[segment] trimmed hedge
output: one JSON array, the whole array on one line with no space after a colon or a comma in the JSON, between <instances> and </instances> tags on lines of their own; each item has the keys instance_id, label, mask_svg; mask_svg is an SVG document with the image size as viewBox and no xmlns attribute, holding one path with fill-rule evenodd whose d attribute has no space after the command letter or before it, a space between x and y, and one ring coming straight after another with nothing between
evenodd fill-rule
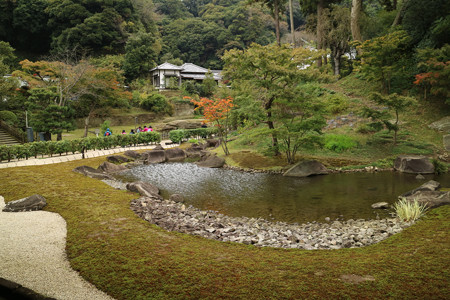
<instances>
[{"instance_id":1,"label":"trimmed hedge","mask_svg":"<svg viewBox=\"0 0 450 300\"><path fill-rule=\"evenodd\" d=\"M192 138L203 138L203 139L211 136L217 133L217 128L213 127L209 127L207 128L187 129L183 129L173 130L169 132L169 138L172 142L177 143L179 143L185 140Z\"/></svg>"},{"instance_id":2,"label":"trimmed hedge","mask_svg":"<svg viewBox=\"0 0 450 300\"><path fill-rule=\"evenodd\" d=\"M84 152L89 150L108 149L119 146L123 147L128 146L135 146L141 144L147 144L161 141L160 134L155 132L149 132L145 133L120 135L116 135L104 137L93 137L74 140L48 141L43 141L28 143L20 145L0 145L0 161L11 161L11 159L27 159L30 157L35 157L47 155L52 156L55 154L61 155L70 153L74 154L78 152L84 154Z\"/></svg>"}]
</instances>

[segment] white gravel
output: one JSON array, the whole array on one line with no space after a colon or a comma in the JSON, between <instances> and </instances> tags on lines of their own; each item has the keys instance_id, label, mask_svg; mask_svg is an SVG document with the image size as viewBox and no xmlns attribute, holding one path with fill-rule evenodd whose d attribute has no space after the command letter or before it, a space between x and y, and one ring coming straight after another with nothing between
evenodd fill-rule
<instances>
[{"instance_id":1,"label":"white gravel","mask_svg":"<svg viewBox=\"0 0 450 300\"><path fill-rule=\"evenodd\" d=\"M40 294L58 299L113 299L86 281L75 271L71 268L65 253L66 235L66 221L58 214L44 211L22 212L2 212L4 205L4 198L0 195L0 277L15 282Z\"/></svg>"}]
</instances>

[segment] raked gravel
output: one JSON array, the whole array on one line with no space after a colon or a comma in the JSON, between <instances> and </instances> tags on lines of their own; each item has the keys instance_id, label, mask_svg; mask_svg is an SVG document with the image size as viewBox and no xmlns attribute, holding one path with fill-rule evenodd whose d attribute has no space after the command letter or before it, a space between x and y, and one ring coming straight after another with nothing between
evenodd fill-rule
<instances>
[{"instance_id":1,"label":"raked gravel","mask_svg":"<svg viewBox=\"0 0 450 300\"><path fill-rule=\"evenodd\" d=\"M58 299L113 299L82 278L78 273L71 268L65 253L66 235L66 222L59 214L43 211L21 212L2 212L4 205L4 198L0 195L0 277L17 283L42 295Z\"/></svg>"}]
</instances>

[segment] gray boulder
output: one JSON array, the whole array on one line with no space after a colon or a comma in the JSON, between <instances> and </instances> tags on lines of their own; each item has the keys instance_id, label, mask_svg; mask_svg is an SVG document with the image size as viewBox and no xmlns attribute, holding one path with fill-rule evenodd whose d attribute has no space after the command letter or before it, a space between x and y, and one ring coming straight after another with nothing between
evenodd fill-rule
<instances>
[{"instance_id":1,"label":"gray boulder","mask_svg":"<svg viewBox=\"0 0 450 300\"><path fill-rule=\"evenodd\" d=\"M421 174L430 174L434 173L434 165L430 162L428 158L424 156L408 155L403 155L396 158L394 162L394 169L400 172L406 173Z\"/></svg>"},{"instance_id":2,"label":"gray boulder","mask_svg":"<svg viewBox=\"0 0 450 300\"><path fill-rule=\"evenodd\" d=\"M431 180L417 188L411 191L402 194L399 198L404 198L409 201L413 201L416 200L420 203L432 208L447 204L450 204L450 193L448 190L447 192L439 191L439 189L441 186L439 182Z\"/></svg>"},{"instance_id":3,"label":"gray boulder","mask_svg":"<svg viewBox=\"0 0 450 300\"><path fill-rule=\"evenodd\" d=\"M108 174L103 172L103 171L87 166L79 166L81 167L76 167L73 171L84 175L92 178L99 179L108 179L113 180L114 178Z\"/></svg>"},{"instance_id":4,"label":"gray boulder","mask_svg":"<svg viewBox=\"0 0 450 300\"><path fill-rule=\"evenodd\" d=\"M163 145L159 144L152 150L166 150L161 146Z\"/></svg>"},{"instance_id":5,"label":"gray boulder","mask_svg":"<svg viewBox=\"0 0 450 300\"><path fill-rule=\"evenodd\" d=\"M283 174L283 176L296 177L304 177L316 175L325 175L329 173L329 170L321 163L315 160L306 160L308 161L303 161L298 163L292 167Z\"/></svg>"},{"instance_id":6,"label":"gray boulder","mask_svg":"<svg viewBox=\"0 0 450 300\"><path fill-rule=\"evenodd\" d=\"M192 146L186 149L185 150L186 155L188 158L192 158L196 159L199 158L204 155L203 149L204 148L195 144L192 145Z\"/></svg>"},{"instance_id":7,"label":"gray boulder","mask_svg":"<svg viewBox=\"0 0 450 300\"><path fill-rule=\"evenodd\" d=\"M197 165L201 167L214 168L219 168L223 167L225 163L225 159L220 157L219 157L215 154L214 154L209 153L201 157L200 161L196 162Z\"/></svg>"},{"instance_id":8,"label":"gray boulder","mask_svg":"<svg viewBox=\"0 0 450 300\"><path fill-rule=\"evenodd\" d=\"M386 202L378 202L373 204L370 206L374 209L385 209L389 208L389 204Z\"/></svg>"},{"instance_id":9,"label":"gray boulder","mask_svg":"<svg viewBox=\"0 0 450 300\"><path fill-rule=\"evenodd\" d=\"M170 201L177 202L184 202L184 197L180 194L172 194L169 199Z\"/></svg>"},{"instance_id":10,"label":"gray boulder","mask_svg":"<svg viewBox=\"0 0 450 300\"><path fill-rule=\"evenodd\" d=\"M124 152L124 155L130 157L134 159L139 159L141 154L135 151L131 150L128 150Z\"/></svg>"},{"instance_id":11,"label":"gray boulder","mask_svg":"<svg viewBox=\"0 0 450 300\"><path fill-rule=\"evenodd\" d=\"M29 211L33 211L40 210L47 205L46 199L43 196L37 194L7 203L5 207L3 209L4 212L14 212Z\"/></svg>"},{"instance_id":12,"label":"gray boulder","mask_svg":"<svg viewBox=\"0 0 450 300\"><path fill-rule=\"evenodd\" d=\"M166 155L164 150L151 150L153 151L148 151L143 154L142 157L144 159L144 163L147 164L155 164L162 163L166 161Z\"/></svg>"},{"instance_id":13,"label":"gray boulder","mask_svg":"<svg viewBox=\"0 0 450 300\"><path fill-rule=\"evenodd\" d=\"M450 116L447 116L429 125L430 128L445 132L446 133L450 133Z\"/></svg>"},{"instance_id":14,"label":"gray boulder","mask_svg":"<svg viewBox=\"0 0 450 300\"><path fill-rule=\"evenodd\" d=\"M138 193L142 196L162 199L162 198L159 194L159 189L155 186L149 183L140 181L136 181L138 182L128 183L126 186L127 190Z\"/></svg>"},{"instance_id":15,"label":"gray boulder","mask_svg":"<svg viewBox=\"0 0 450 300\"><path fill-rule=\"evenodd\" d=\"M217 148L220 144L220 140L216 139L208 139L205 144L206 148L212 147L213 148Z\"/></svg>"},{"instance_id":16,"label":"gray boulder","mask_svg":"<svg viewBox=\"0 0 450 300\"><path fill-rule=\"evenodd\" d=\"M117 155L110 155L112 156L107 156L107 161L111 162L112 163L120 164L126 162L130 161L129 160L128 158L123 156Z\"/></svg>"},{"instance_id":17,"label":"gray boulder","mask_svg":"<svg viewBox=\"0 0 450 300\"><path fill-rule=\"evenodd\" d=\"M182 149L178 148L172 148L164 150L166 159L169 162L181 162L185 160L186 156L186 154Z\"/></svg>"},{"instance_id":18,"label":"gray boulder","mask_svg":"<svg viewBox=\"0 0 450 300\"><path fill-rule=\"evenodd\" d=\"M441 186L439 182L432 180L429 181L423 184L417 188L413 190L407 192L401 195L400 197L408 197L408 196L416 194L417 192L424 191L438 191Z\"/></svg>"},{"instance_id":19,"label":"gray boulder","mask_svg":"<svg viewBox=\"0 0 450 300\"><path fill-rule=\"evenodd\" d=\"M128 168L122 165L117 165L113 163L109 162L103 162L98 168L98 170L108 173L114 173L122 171L129 169Z\"/></svg>"},{"instance_id":20,"label":"gray boulder","mask_svg":"<svg viewBox=\"0 0 450 300\"><path fill-rule=\"evenodd\" d=\"M407 200L412 202L416 200L421 204L423 204L430 208L433 208L441 206L450 204L450 191L445 192L441 191L419 191L414 194L404 197Z\"/></svg>"},{"instance_id":21,"label":"gray boulder","mask_svg":"<svg viewBox=\"0 0 450 300\"><path fill-rule=\"evenodd\" d=\"M443 136L443 141L444 147L446 151L450 151L450 134L446 135Z\"/></svg>"}]
</instances>

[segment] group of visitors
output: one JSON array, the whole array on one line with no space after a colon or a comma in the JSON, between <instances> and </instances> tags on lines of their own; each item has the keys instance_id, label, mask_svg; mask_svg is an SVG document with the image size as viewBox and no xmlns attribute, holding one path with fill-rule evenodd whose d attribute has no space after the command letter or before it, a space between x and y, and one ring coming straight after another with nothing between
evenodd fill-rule
<instances>
[{"instance_id":1,"label":"group of visitors","mask_svg":"<svg viewBox=\"0 0 450 300\"><path fill-rule=\"evenodd\" d=\"M129 133L129 134L133 134L143 132L152 132L153 130L152 126L149 125L149 127L146 126L145 125L143 129L140 125L136 130L136 132L133 128ZM108 136L112 135L112 130L111 132L110 128L107 128L107 129L104 134L104 136ZM124 129L121 134L127 134L126 130Z\"/></svg>"}]
</instances>

